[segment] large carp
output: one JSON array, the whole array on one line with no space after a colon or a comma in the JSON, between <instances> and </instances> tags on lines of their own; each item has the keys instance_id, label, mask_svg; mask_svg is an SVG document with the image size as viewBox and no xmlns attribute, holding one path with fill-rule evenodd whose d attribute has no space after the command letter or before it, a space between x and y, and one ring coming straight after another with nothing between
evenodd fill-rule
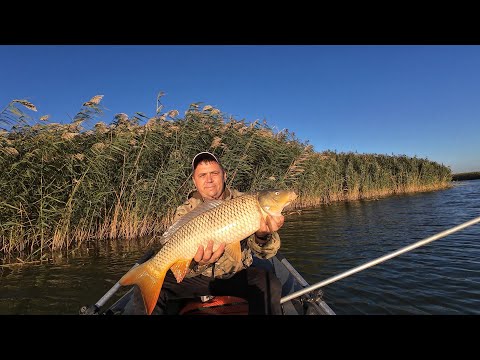
<instances>
[{"instance_id":1,"label":"large carp","mask_svg":"<svg viewBox=\"0 0 480 360\"><path fill-rule=\"evenodd\" d=\"M143 297L147 314L151 314L155 306L163 284L166 273L170 269L179 283L183 280L192 260L200 245L206 247L209 241L213 241L213 251L215 251L221 243L226 243L225 250L235 259L241 261L241 248L240 241L255 233L260 227L262 218L266 221L267 215L280 215L284 208L298 196L293 191L285 190L265 190L254 193L246 194L226 201L220 200L211 200L203 203L190 212L183 216L166 231L163 241L164 245L155 256L146 262L128 271L119 281L122 286L135 284L139 286Z\"/></svg>"}]
</instances>

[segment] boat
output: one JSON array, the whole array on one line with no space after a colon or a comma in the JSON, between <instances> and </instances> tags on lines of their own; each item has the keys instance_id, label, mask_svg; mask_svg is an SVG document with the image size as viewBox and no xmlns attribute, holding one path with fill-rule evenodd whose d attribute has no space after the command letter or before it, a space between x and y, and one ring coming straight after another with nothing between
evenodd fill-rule
<instances>
[{"instance_id":1,"label":"boat","mask_svg":"<svg viewBox=\"0 0 480 360\"><path fill-rule=\"evenodd\" d=\"M232 296L203 296L198 298L185 299L173 301L168 310L168 314L173 315L248 315L248 303L245 299ZM109 306L105 306L107 302L120 287L118 283L94 305L81 307L79 314L83 315L141 315L146 314L141 294L137 286L133 286L115 302ZM252 266L264 268L274 273L282 283L282 298L309 287L307 282L281 253L277 252L275 256L269 259L263 259L253 256ZM281 303L283 315L335 315L335 313L323 299L323 291L318 288ZM145 261L153 255L153 252L147 254L136 265Z\"/></svg>"}]
</instances>

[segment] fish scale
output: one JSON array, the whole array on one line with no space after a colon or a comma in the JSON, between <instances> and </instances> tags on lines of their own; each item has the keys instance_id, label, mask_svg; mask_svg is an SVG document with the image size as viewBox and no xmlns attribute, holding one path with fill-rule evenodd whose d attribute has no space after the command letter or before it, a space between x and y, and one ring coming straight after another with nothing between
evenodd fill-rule
<instances>
[{"instance_id":1,"label":"fish scale","mask_svg":"<svg viewBox=\"0 0 480 360\"><path fill-rule=\"evenodd\" d=\"M208 211L200 215L192 221L187 223L175 233L162 249L152 260L152 264L157 267L162 267L173 262L177 259L184 259L193 258L200 245L206 246L209 241L213 241L213 252L223 241L227 244L244 239L250 235L260 227L261 211L256 195L245 195L225 202L219 206Z\"/></svg>"}]
</instances>

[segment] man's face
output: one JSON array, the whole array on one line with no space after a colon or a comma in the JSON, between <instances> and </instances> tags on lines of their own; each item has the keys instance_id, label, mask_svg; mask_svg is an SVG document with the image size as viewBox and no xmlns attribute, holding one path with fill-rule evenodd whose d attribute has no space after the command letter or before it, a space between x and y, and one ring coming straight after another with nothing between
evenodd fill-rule
<instances>
[{"instance_id":1,"label":"man's face","mask_svg":"<svg viewBox=\"0 0 480 360\"><path fill-rule=\"evenodd\" d=\"M226 174L218 163L214 161L210 161L206 160L199 163L195 170L193 174L193 180L195 185L201 196L205 199L218 199L222 194L224 189L223 187L226 180Z\"/></svg>"}]
</instances>

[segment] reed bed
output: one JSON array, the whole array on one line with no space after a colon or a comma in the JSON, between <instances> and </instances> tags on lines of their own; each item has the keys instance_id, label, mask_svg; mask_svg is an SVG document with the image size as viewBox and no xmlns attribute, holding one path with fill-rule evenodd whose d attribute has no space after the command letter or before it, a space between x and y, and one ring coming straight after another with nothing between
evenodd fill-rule
<instances>
[{"instance_id":1,"label":"reed bed","mask_svg":"<svg viewBox=\"0 0 480 360\"><path fill-rule=\"evenodd\" d=\"M246 191L275 187L295 189L300 196L293 207L299 209L340 201L375 198L401 193L436 190L450 186L452 175L448 167L428 160L414 157L374 154L338 153L333 151L315 152L309 142L302 142L289 130L275 132L266 122L238 120L208 105L191 104L182 118L177 110L163 112L157 101L157 114L150 118L141 113L116 115L110 123L96 121L103 116L102 96L98 95L83 104L78 114L69 123L54 123L45 115L34 121L27 113L38 111L34 105L25 100L14 100L0 112L0 197L0 251L4 262L41 260L58 251L71 252L90 241L114 240L125 242L134 239L161 235L171 223L173 212L193 188L190 161L197 152L207 150L219 155L228 173L228 185Z\"/></svg>"},{"instance_id":2,"label":"reed bed","mask_svg":"<svg viewBox=\"0 0 480 360\"><path fill-rule=\"evenodd\" d=\"M480 179L480 172L468 172L464 173L457 173L452 175L452 180L455 181L473 180Z\"/></svg>"}]
</instances>

